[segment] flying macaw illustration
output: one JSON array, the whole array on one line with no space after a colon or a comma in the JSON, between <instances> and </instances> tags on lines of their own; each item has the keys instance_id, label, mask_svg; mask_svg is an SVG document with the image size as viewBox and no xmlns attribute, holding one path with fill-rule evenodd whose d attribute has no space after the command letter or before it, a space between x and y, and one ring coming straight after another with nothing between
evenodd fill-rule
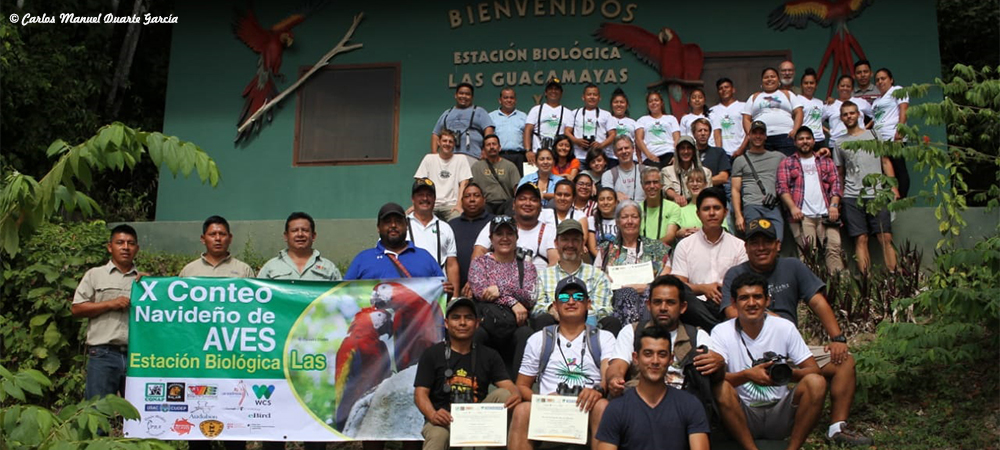
<instances>
[{"instance_id":1,"label":"flying macaw illustration","mask_svg":"<svg viewBox=\"0 0 1000 450\"><path fill-rule=\"evenodd\" d=\"M390 332L391 317L389 313L373 307L367 307L360 310L354 317L348 329L348 334L341 343L336 355L335 378L337 405L335 416L335 429L342 431L354 404L369 391L391 375L390 358L386 344L380 340L380 335Z\"/></svg>"},{"instance_id":2,"label":"flying macaw illustration","mask_svg":"<svg viewBox=\"0 0 1000 450\"><path fill-rule=\"evenodd\" d=\"M704 53L697 44L683 44L675 31L669 28L663 28L656 34L634 25L610 23L604 22L594 34L600 40L625 47L633 52L643 61L650 65L659 72L661 79L649 85L650 89L666 84L672 114L679 117L687 113L689 92L691 88L705 85L700 79L704 63Z\"/></svg>"},{"instance_id":3,"label":"flying macaw illustration","mask_svg":"<svg viewBox=\"0 0 1000 450\"><path fill-rule=\"evenodd\" d=\"M428 300L399 282L379 283L372 291L371 305L393 311L393 334L395 370L400 371L418 362L423 351L444 338L443 324L444 320L441 309L435 299Z\"/></svg>"},{"instance_id":4,"label":"flying macaw illustration","mask_svg":"<svg viewBox=\"0 0 1000 450\"><path fill-rule=\"evenodd\" d=\"M785 3L771 12L768 18L768 26L781 32L791 26L801 29L805 28L809 21L813 21L824 27L833 27L831 39L822 58L817 74L817 79L821 79L827 63L832 62L833 71L827 93L828 98L835 87L839 72L846 75L853 75L853 64L852 51L861 59L867 59L860 45L847 28L847 22L859 16L863 10L872 4L875 0L798 0Z\"/></svg>"},{"instance_id":5,"label":"flying macaw illustration","mask_svg":"<svg viewBox=\"0 0 1000 450\"><path fill-rule=\"evenodd\" d=\"M304 5L301 11L294 13L267 29L260 25L252 9L248 7L244 12L237 11L237 17L232 30L242 42L259 55L256 74L246 86L242 94L245 100L236 126L240 125L255 112L275 97L278 93L273 78L285 79L280 71L283 51L294 43L293 28L304 21L308 12L319 8L323 3ZM260 130L263 125L263 118L236 135L236 142ZM264 115L269 122L272 118L272 111L268 110Z\"/></svg>"}]
</instances>

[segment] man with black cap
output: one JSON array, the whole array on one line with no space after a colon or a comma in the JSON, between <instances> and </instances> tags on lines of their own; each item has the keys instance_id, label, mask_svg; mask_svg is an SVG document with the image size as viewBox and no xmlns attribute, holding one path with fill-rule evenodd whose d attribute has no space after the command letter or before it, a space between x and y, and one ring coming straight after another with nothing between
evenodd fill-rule
<instances>
[{"instance_id":1,"label":"man with black cap","mask_svg":"<svg viewBox=\"0 0 1000 450\"><path fill-rule=\"evenodd\" d=\"M586 283L580 278L569 276L559 282L556 289L556 310L560 318L559 325L551 325L535 333L528 339L516 384L522 394L523 402L515 408L508 437L508 449L525 450L533 448L527 437L531 410L532 387L537 379L539 383L538 392L544 395L564 395L577 397L577 405L583 411L589 413L589 435L592 448L597 449L597 443L594 437L608 401L604 398L602 374L614 350L615 340L613 333L588 326L586 322L590 306L590 300Z\"/></svg>"},{"instance_id":2,"label":"man with black cap","mask_svg":"<svg viewBox=\"0 0 1000 450\"><path fill-rule=\"evenodd\" d=\"M523 183L516 189L514 204L514 216L518 231L518 255L533 263L540 272L550 265L555 264L559 261L559 256L554 247L555 233L554 227L549 223L538 220L541 213L541 194L536 184L532 183ZM485 226L477 238L472 256L473 260L487 253L490 247L489 229Z\"/></svg>"},{"instance_id":3,"label":"man with black cap","mask_svg":"<svg viewBox=\"0 0 1000 450\"><path fill-rule=\"evenodd\" d=\"M378 213L377 227L380 239L374 248L364 250L355 256L345 276L346 280L365 279L389 279L419 277L444 277L441 267L430 253L423 249L416 247L407 241L407 220L402 206L390 202L382 206ZM453 285L445 280L444 289L447 294L454 293Z\"/></svg>"},{"instance_id":4,"label":"man with black cap","mask_svg":"<svg viewBox=\"0 0 1000 450\"><path fill-rule=\"evenodd\" d=\"M408 240L412 242L414 246L424 249L434 257L438 265L442 267L449 283L453 285L453 292L458 292L460 288L459 268L457 258L457 247L455 235L450 225L439 218L434 214L436 189L434 182L428 178L416 178L411 191L412 206L413 210L407 218Z\"/></svg>"},{"instance_id":5,"label":"man with black cap","mask_svg":"<svg viewBox=\"0 0 1000 450\"><path fill-rule=\"evenodd\" d=\"M483 139L485 135L494 134L494 126L488 112L483 108L473 105L474 87L468 83L460 83L456 88L455 97L456 105L441 114L432 132L431 147L431 153L436 153L439 149L439 138L444 130L451 130L455 137L455 152L467 158L470 167L480 158Z\"/></svg>"},{"instance_id":6,"label":"man with black cap","mask_svg":"<svg viewBox=\"0 0 1000 450\"><path fill-rule=\"evenodd\" d=\"M453 403L503 403L506 408L512 408L521 402L521 394L508 375L506 367L496 351L488 347L475 345L473 339L480 321L475 303L467 297L456 297L447 304L445 320L448 339L429 348L421 356L414 381L414 402L426 420L422 433L424 439L423 450L441 450L449 448L450 423L454 420L449 412ZM488 388L492 384L498 388L488 394Z\"/></svg>"},{"instance_id":7,"label":"man with black cap","mask_svg":"<svg viewBox=\"0 0 1000 450\"><path fill-rule=\"evenodd\" d=\"M541 148L547 148L552 149L553 142L556 135L565 134L567 128L572 128L574 124L573 111L561 105L563 90L559 78L550 78L545 87L545 102L535 106L528 112L524 130L524 147L527 151L526 156L529 164L535 164L535 151Z\"/></svg>"},{"instance_id":8,"label":"man with black cap","mask_svg":"<svg viewBox=\"0 0 1000 450\"><path fill-rule=\"evenodd\" d=\"M746 232L746 224L753 219L769 219L775 226L778 237L783 235L783 218L776 192L776 184L777 170L784 156L782 153L765 149L764 144L767 138L767 128L765 123L759 120L752 122L748 139L747 150L733 161L731 184L732 204L736 229L741 233Z\"/></svg>"},{"instance_id":9,"label":"man with black cap","mask_svg":"<svg viewBox=\"0 0 1000 450\"><path fill-rule=\"evenodd\" d=\"M732 268L727 272L724 281L722 307L729 318L736 317L738 308L731 296L731 289L738 276L749 273L756 274L767 279L771 301L768 310L769 315L781 317L797 325L797 305L803 300L817 316L828 335L829 343L824 346L809 346L820 368L820 373L828 380L831 394L831 423L826 437L836 444L871 445L871 439L847 427L846 422L848 418L856 385L855 361L848 351L847 340L824 294L825 284L798 259L788 257L778 258L781 242L775 226L766 219L758 219L750 222L747 229L746 250L749 260Z\"/></svg>"},{"instance_id":10,"label":"man with black cap","mask_svg":"<svg viewBox=\"0 0 1000 450\"><path fill-rule=\"evenodd\" d=\"M591 325L595 325L600 321L603 328L615 333L621 326L620 321L613 317L612 296L609 280L604 272L591 265L583 262L583 236L582 225L574 219L567 219L560 222L556 229L555 245L559 255L558 263L539 272L533 297L537 300L532 312L536 330L560 321L555 305L557 284L565 278L572 276L584 281L591 298L591 312L587 315Z\"/></svg>"}]
</instances>

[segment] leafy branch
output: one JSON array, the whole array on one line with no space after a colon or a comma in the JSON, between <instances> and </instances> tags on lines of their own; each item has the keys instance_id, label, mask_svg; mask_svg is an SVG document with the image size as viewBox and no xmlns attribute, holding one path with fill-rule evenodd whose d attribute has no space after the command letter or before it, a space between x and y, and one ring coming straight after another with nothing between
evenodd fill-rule
<instances>
[{"instance_id":1,"label":"leafy branch","mask_svg":"<svg viewBox=\"0 0 1000 450\"><path fill-rule=\"evenodd\" d=\"M15 255L20 251L20 237L31 232L40 224L62 210L69 212L79 211L85 217L101 212L101 208L90 196L78 189L78 184L87 189L92 186L94 173L107 171L122 172L133 169L146 154L158 168L165 164L175 177L180 174L186 177L196 171L201 181L215 187L220 179L220 174L215 162L198 145L156 132L137 131L117 121L101 128L94 136L75 146L71 146L62 140L57 140L48 147L47 156L59 158L47 174L37 181L31 176L14 171L5 176L0 191L0 254Z\"/></svg>"}]
</instances>

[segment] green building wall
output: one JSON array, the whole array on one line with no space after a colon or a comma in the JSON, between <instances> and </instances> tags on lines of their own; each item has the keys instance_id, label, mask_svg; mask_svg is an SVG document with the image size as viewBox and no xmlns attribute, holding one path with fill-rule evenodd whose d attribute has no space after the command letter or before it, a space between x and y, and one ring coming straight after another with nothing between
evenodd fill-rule
<instances>
[{"instance_id":1,"label":"green building wall","mask_svg":"<svg viewBox=\"0 0 1000 450\"><path fill-rule=\"evenodd\" d=\"M568 0L555 2L575 6L577 15L532 15L537 2L550 12L553 0L503 0L516 12L516 3L526 4L528 12L524 18L494 17L494 2L391 2L375 0L366 2L333 2L294 28L295 44L284 51L282 70L286 79L278 82L279 91L292 83L300 67L312 65L341 39L356 13L366 14L351 42L364 44L361 49L334 57L333 64L399 62L401 69L398 163L390 164L312 167L292 167L296 96L285 99L259 135L246 145L233 144L243 88L256 71L257 56L232 34L233 4L226 2L178 2L178 23L174 25L164 132L198 144L215 159L223 175L215 189L189 179L175 179L165 172L160 179L155 226L175 227L175 221L199 221L215 213L236 221L282 220L293 210L307 211L318 219L371 219L384 201L408 204L410 179L422 156L428 152L431 130L440 113L455 103L448 85L449 75L458 81L465 72L487 73L484 85L477 89L475 104L495 110L499 89L489 81L489 74L500 71L627 69L629 80L622 85L632 101L632 116L637 119L645 109L642 101L646 84L658 80L657 72L625 49L618 60L516 62L499 64L455 65L452 52L471 50L604 47L592 34L604 21L621 23L628 10L635 17L630 23L657 33L662 27L672 28L684 43L697 43L706 52L789 51L799 71L818 65L833 31L811 22L806 28L775 31L767 27L768 16L781 2L717 1L699 2ZM935 4L932 0L908 1L876 1L847 25L875 66L892 68L897 84L907 85L940 76ZM285 18L292 11L286 2L257 2L254 11L265 28ZM465 18L468 5L478 14L478 4L485 3L492 21L452 27L448 11L458 9ZM325 236L334 240L353 238L354 221L332 223ZM519 109L527 112L542 86L518 86ZM565 85L564 105L578 107L582 84ZM606 2L610 12L619 4L623 12L608 20L599 12ZM601 84L604 109L614 84ZM595 3L594 13L580 17L581 5ZM821 80L819 93L825 93L826 80ZM739 92L740 101L751 92Z\"/></svg>"}]
</instances>

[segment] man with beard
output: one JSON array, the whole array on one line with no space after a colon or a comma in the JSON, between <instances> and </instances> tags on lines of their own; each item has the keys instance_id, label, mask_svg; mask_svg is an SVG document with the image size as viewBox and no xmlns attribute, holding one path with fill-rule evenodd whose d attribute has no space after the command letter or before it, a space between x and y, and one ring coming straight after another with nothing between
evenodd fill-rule
<instances>
[{"instance_id":1,"label":"man with beard","mask_svg":"<svg viewBox=\"0 0 1000 450\"><path fill-rule=\"evenodd\" d=\"M420 277L443 277L443 272L432 255L425 250L416 247L406 240L407 232L407 221L404 210L400 205L391 202L383 205L377 214L377 228L380 239L374 248L363 250L356 255L348 269L345 279L349 280L364 279L390 279ZM365 450L380 450L384 448L384 441L367 441L362 443ZM403 445L404 450L420 448L419 442L406 441ZM449 295L454 293L452 284L443 279L444 291ZM400 318L394 317L394 322L398 322Z\"/></svg>"},{"instance_id":2,"label":"man with beard","mask_svg":"<svg viewBox=\"0 0 1000 450\"><path fill-rule=\"evenodd\" d=\"M484 157L472 166L472 181L479 185L487 205L493 214L504 214L503 209L511 199L512 195L520 180L520 172L518 167L510 161L500 157L500 141L498 135L489 135L484 138Z\"/></svg>"},{"instance_id":3,"label":"man with beard","mask_svg":"<svg viewBox=\"0 0 1000 450\"><path fill-rule=\"evenodd\" d=\"M666 371L666 383L681 390L685 383L684 365L692 363L700 376L708 377L709 383L720 383L723 379L725 364L721 356L716 350L708 333L701 329L681 322L681 316L686 311L688 304L685 297L685 283L673 275L664 275L655 279L650 285L650 296L647 304L650 320L637 322L623 327L617 337L615 350L607 372L609 393L613 396L619 396L625 387L630 365L633 361L634 349L639 343L637 336L641 336L644 330L654 327L660 327L667 332L674 358ZM701 398L701 402L710 402L711 390L705 392L707 398ZM706 347L708 351L699 351L702 346ZM629 386L634 386L634 382L629 382Z\"/></svg>"},{"instance_id":4,"label":"man with beard","mask_svg":"<svg viewBox=\"0 0 1000 450\"><path fill-rule=\"evenodd\" d=\"M797 309L800 301L804 301L817 317L828 335L829 343L824 346L808 346L822 374L829 383L831 401L830 426L826 438L836 444L871 445L873 440L846 426L856 386L855 360L848 351L847 340L824 294L825 284L798 259L789 257L778 258L781 243L774 226L765 219L751 221L748 230L746 248L749 260L729 270L725 277L722 306L728 318L736 317L739 307L730 295L736 279L742 275L750 273L766 278L769 288L768 295L771 299L767 314L786 319L797 325Z\"/></svg>"},{"instance_id":5,"label":"man with beard","mask_svg":"<svg viewBox=\"0 0 1000 450\"><path fill-rule=\"evenodd\" d=\"M284 280L340 281L342 277L340 271L333 262L321 256L319 251L312 248L316 238L315 223L311 216L303 212L294 212L286 219L284 236L287 246L286 250L280 250L279 255L266 262L258 273L257 278Z\"/></svg>"},{"instance_id":6,"label":"man with beard","mask_svg":"<svg viewBox=\"0 0 1000 450\"><path fill-rule=\"evenodd\" d=\"M599 450L632 449L677 449L706 450L710 448L709 434L710 430L709 423L699 400L691 394L664 382L672 362L679 358L673 358L671 339L675 334L660 326L642 328L633 343L630 339L627 346L634 350L630 354L638 369L638 382L637 387L625 393L623 398L610 403L604 412L596 437ZM624 342L619 338L618 347Z\"/></svg>"},{"instance_id":7,"label":"man with beard","mask_svg":"<svg viewBox=\"0 0 1000 450\"><path fill-rule=\"evenodd\" d=\"M795 79L795 67L793 62L789 60L782 61L778 67L779 77L779 82L780 84L779 89L789 91L791 91L797 95L801 95L801 89L797 86L794 85Z\"/></svg>"},{"instance_id":8,"label":"man with beard","mask_svg":"<svg viewBox=\"0 0 1000 450\"><path fill-rule=\"evenodd\" d=\"M532 261L539 273L549 266L558 263L560 257L554 247L555 229L550 223L539 221L541 210L541 194L536 184L532 183L524 183L518 187L515 193L514 208L514 217L518 229L517 252L528 261ZM488 227L484 227L475 241L475 248L472 255L473 260L487 253L491 245Z\"/></svg>"},{"instance_id":9,"label":"man with beard","mask_svg":"<svg viewBox=\"0 0 1000 450\"><path fill-rule=\"evenodd\" d=\"M477 346L473 339L481 321L475 304L470 298L458 297L449 302L446 308L445 323L448 339L427 349L421 356L414 382L414 402L426 420L422 433L424 440L423 450L443 450L449 448L450 425L453 420L450 411L454 403L503 403L505 408L512 408L522 401L520 391L511 381L500 355L494 350L486 346ZM491 392L487 391L491 384L498 386Z\"/></svg>"},{"instance_id":10,"label":"man with beard","mask_svg":"<svg viewBox=\"0 0 1000 450\"><path fill-rule=\"evenodd\" d=\"M536 330L558 322L559 318L555 307L556 287L559 281L569 276L574 276L584 281L590 294L592 308L588 317L592 317L592 325L600 322L603 328L613 332L621 327L621 323L611 315L612 311L610 282L604 272L582 261L583 250L582 225L574 219L566 219L557 226L555 243L559 256L558 263L539 272L533 296L537 301L532 313Z\"/></svg>"}]
</instances>

